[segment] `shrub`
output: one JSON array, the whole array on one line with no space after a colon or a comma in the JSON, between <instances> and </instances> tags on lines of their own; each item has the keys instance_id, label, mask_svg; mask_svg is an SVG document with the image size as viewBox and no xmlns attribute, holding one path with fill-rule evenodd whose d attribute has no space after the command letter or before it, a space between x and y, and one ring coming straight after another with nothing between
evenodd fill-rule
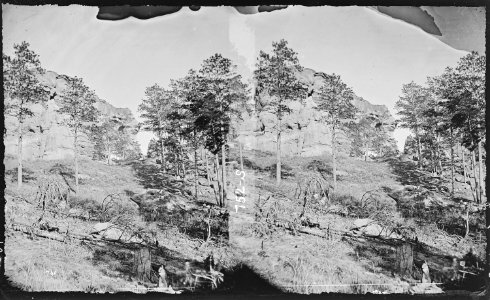
<instances>
[{"instance_id":1,"label":"shrub","mask_svg":"<svg viewBox=\"0 0 490 300\"><path fill-rule=\"evenodd\" d=\"M34 176L34 172L27 168L22 168L22 181L25 182L29 182L34 180L37 178ZM17 182L18 173L18 169L16 168L15 168L5 171L5 176L11 176L11 182Z\"/></svg>"},{"instance_id":2,"label":"shrub","mask_svg":"<svg viewBox=\"0 0 490 300\"><path fill-rule=\"evenodd\" d=\"M245 157L243 157L243 163L244 167L255 170L263 171L263 169L253 161Z\"/></svg>"},{"instance_id":3,"label":"shrub","mask_svg":"<svg viewBox=\"0 0 490 300\"><path fill-rule=\"evenodd\" d=\"M44 208L47 206L55 205L56 206L62 202L66 203L68 196L69 192L69 188L58 176L52 175L45 175L38 179L38 189L36 195L36 202Z\"/></svg>"},{"instance_id":4,"label":"shrub","mask_svg":"<svg viewBox=\"0 0 490 300\"><path fill-rule=\"evenodd\" d=\"M48 172L51 174L59 174L64 176L68 176L70 178L74 178L74 171L72 168L65 165L61 163L57 163L51 167Z\"/></svg>"},{"instance_id":5,"label":"shrub","mask_svg":"<svg viewBox=\"0 0 490 300\"><path fill-rule=\"evenodd\" d=\"M281 178L286 178L293 177L294 175L293 168L288 165L283 163L281 166ZM269 166L264 169L265 171L269 171L271 177L274 178L276 177L276 172L277 164L275 163Z\"/></svg>"},{"instance_id":6,"label":"shrub","mask_svg":"<svg viewBox=\"0 0 490 300\"><path fill-rule=\"evenodd\" d=\"M70 207L80 209L89 213L89 218L101 222L111 222L115 224L126 225L134 213L134 209L128 206L124 205L120 195L118 194L108 194L101 202L89 197L74 196L70 198Z\"/></svg>"},{"instance_id":7,"label":"shrub","mask_svg":"<svg viewBox=\"0 0 490 300\"><path fill-rule=\"evenodd\" d=\"M305 167L306 170L312 171L316 171L321 173L325 173L327 175L332 175L332 167L325 162L326 161L317 160L315 159L307 164Z\"/></svg>"}]
</instances>

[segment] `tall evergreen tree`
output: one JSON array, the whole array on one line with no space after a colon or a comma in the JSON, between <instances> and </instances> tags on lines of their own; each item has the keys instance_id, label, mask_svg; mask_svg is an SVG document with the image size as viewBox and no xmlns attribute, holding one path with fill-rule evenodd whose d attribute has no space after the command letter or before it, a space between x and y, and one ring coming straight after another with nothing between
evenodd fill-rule
<instances>
[{"instance_id":1,"label":"tall evergreen tree","mask_svg":"<svg viewBox=\"0 0 490 300\"><path fill-rule=\"evenodd\" d=\"M288 47L288 42L283 39L278 42L272 42L273 49L271 54L260 51L254 74L254 78L256 82L256 98L269 97L269 101L266 105L266 109L276 115L276 141L277 145L276 158L276 176L277 184L281 183L281 146L282 120L285 114L289 114L291 110L288 105L292 101L298 100L302 101L307 95L307 90L296 77L297 73L303 70L297 57L297 53L292 49ZM261 99L256 99L256 102L262 102Z\"/></svg>"},{"instance_id":2,"label":"tall evergreen tree","mask_svg":"<svg viewBox=\"0 0 490 300\"><path fill-rule=\"evenodd\" d=\"M79 136L81 132L90 128L98 118L98 112L94 105L97 100L95 93L86 86L81 78L75 77L73 78L68 78L68 84L62 95L62 104L58 111L59 112L68 116L65 123L71 129L74 136L74 140L73 144L74 150L75 179L76 187L76 191L78 194L79 186L78 172L79 174L78 158Z\"/></svg>"},{"instance_id":3,"label":"tall evergreen tree","mask_svg":"<svg viewBox=\"0 0 490 300\"><path fill-rule=\"evenodd\" d=\"M446 68L445 72L436 79L437 91L440 96L445 99L444 108L450 117L450 125L453 130L457 130L461 132L462 139L461 143L470 151L473 165L476 165L475 152L482 153L483 149L482 145L485 141L486 132L485 119L485 72L486 60L485 56L480 56L475 51L460 59L456 68ZM481 200L484 193L483 172L483 157L479 158L479 175L474 176L477 202ZM475 167L473 170L476 174Z\"/></svg>"},{"instance_id":4,"label":"tall evergreen tree","mask_svg":"<svg viewBox=\"0 0 490 300\"><path fill-rule=\"evenodd\" d=\"M145 97L142 102L138 107L138 110L144 120L142 123L142 129L148 131L154 132L158 139L160 152L161 165L163 170L166 170L165 151L164 141L169 127L168 119L168 115L171 111L174 99L172 93L157 84L155 84L145 89Z\"/></svg>"},{"instance_id":5,"label":"tall evergreen tree","mask_svg":"<svg viewBox=\"0 0 490 300\"><path fill-rule=\"evenodd\" d=\"M217 155L216 149L221 151L221 197L222 201L221 205L225 205L227 197L226 162L226 148L232 118L241 114L240 109L247 99L248 95L247 85L242 82L241 75L237 74L236 67L230 59L224 57L220 54L215 54L204 61L199 73L203 80L205 95L199 99L208 101L203 102L203 113L196 118L196 125L200 126L205 125L205 129L208 139L206 145L216 147L211 152Z\"/></svg>"},{"instance_id":6,"label":"tall evergreen tree","mask_svg":"<svg viewBox=\"0 0 490 300\"><path fill-rule=\"evenodd\" d=\"M34 115L30 106L41 101L46 101L49 95L49 91L39 80L39 75L44 74L45 70L41 66L38 55L29 48L30 44L24 41L20 44L14 44L15 53L13 58L3 54L3 69L5 114L13 116L18 119L18 130L17 134L18 138L17 152L18 168L18 188L22 188L22 165L23 161L22 156L22 149L24 130L24 124L28 118Z\"/></svg>"},{"instance_id":7,"label":"tall evergreen tree","mask_svg":"<svg viewBox=\"0 0 490 300\"><path fill-rule=\"evenodd\" d=\"M337 141L336 132L344 121L350 122L355 117L356 109L353 104L354 94L351 88L350 88L344 83L342 81L339 75L334 74L330 75L323 73L319 73L324 80L323 84L314 100L317 104L317 109L326 113L325 122L331 126L332 138L332 149L333 171L334 193L337 187L336 174L336 145Z\"/></svg>"},{"instance_id":8,"label":"tall evergreen tree","mask_svg":"<svg viewBox=\"0 0 490 300\"><path fill-rule=\"evenodd\" d=\"M398 110L397 114L401 116L400 121L400 127L404 128L408 128L413 131L417 145L417 150L418 164L419 168L422 168L422 147L421 143L423 118L422 120L422 113L424 110L424 104L428 96L427 90L423 87L413 82L402 86L402 95L396 103L394 108Z\"/></svg>"}]
</instances>

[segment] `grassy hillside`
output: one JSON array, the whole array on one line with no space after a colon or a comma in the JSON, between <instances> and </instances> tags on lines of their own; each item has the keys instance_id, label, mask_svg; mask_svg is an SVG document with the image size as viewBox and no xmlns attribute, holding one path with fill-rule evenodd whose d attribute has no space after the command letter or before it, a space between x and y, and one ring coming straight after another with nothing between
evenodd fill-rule
<instances>
[{"instance_id":1,"label":"grassy hillside","mask_svg":"<svg viewBox=\"0 0 490 300\"><path fill-rule=\"evenodd\" d=\"M135 202L130 200L130 196L145 191L144 184L152 181L141 176L141 167L144 163L134 162L133 164L110 166L97 162L87 160L81 162L82 177L79 195L70 197L67 207L47 206L45 213L35 200L39 181L46 176L55 176L60 184L74 187L73 172L68 161L31 161L26 163L26 182L20 192L12 181L16 176L6 176L7 186L5 191L6 199L6 274L14 285L29 291L59 291L74 290L103 292L134 288L140 285L134 279L133 250L116 245L95 245L75 240L69 240L62 242L31 236L12 230L12 224L20 224L38 226L38 220L42 218L43 222L63 233L68 231L70 234L89 235L97 222L124 222L134 230L153 234L160 243L158 250L152 251L152 265L165 264L170 274L175 274L184 269L185 262L189 261L197 268L205 268L204 261L211 251L227 267L234 266L232 254L224 240L213 235L209 242L203 245L202 240L207 237L192 238L190 231L198 231L205 223L191 218L174 226L160 221L148 221ZM107 208L107 196L111 196L117 205ZM7 171L12 164L7 160L5 163ZM149 165L150 169L159 169L153 165ZM145 176L155 176L158 174L145 174Z\"/></svg>"},{"instance_id":2,"label":"grassy hillside","mask_svg":"<svg viewBox=\"0 0 490 300\"><path fill-rule=\"evenodd\" d=\"M200 184L197 202L192 194L192 177L183 182L164 173L151 161L133 161L109 166L103 163L86 160L81 162L81 186L78 195L71 195L65 206L46 203L45 213L36 201L39 182L51 178L67 189L75 185L70 161L26 161L25 184L20 192L16 188L14 162L6 159L6 273L13 285L29 291L61 291L74 290L96 292L116 291L155 286L159 280L154 270L152 283L143 284L134 278L134 249L113 243L97 244L67 238L64 242L43 238L13 230L15 224L58 229L54 232L88 236L96 223L109 222L125 225L159 243L151 252L153 269L165 264L173 287L192 291L181 283L186 261L196 270L206 270L206 258L212 253L225 276L219 291L251 291L251 281L256 291L312 293L333 292L361 293L372 292L409 292L422 277L421 266L425 260L429 265L432 277L444 290L465 288L474 290L480 287L480 279L450 281L452 258L462 259L471 247L481 264L486 242L482 232L483 212L470 213L470 234L464 238L465 223L459 205L472 197L463 189L457 200L450 200L441 187L449 184L416 171L410 162L402 162L394 158L381 161L363 161L345 157L339 157L338 189L334 195L330 192L328 201L322 203L312 193L305 206L304 197L298 195L298 182L303 186L314 177L328 189L332 177L330 157L284 158L283 180L280 186L275 185L274 157L270 154L256 151L244 151L244 182L241 186L238 171L238 153L231 152L229 170L229 215L214 207L211 190ZM368 218L401 236L417 237L417 244L414 249L414 271L412 276L401 276L397 273L396 260L397 245L387 240L361 237L353 231L356 220ZM234 190L244 186L245 204L236 211ZM150 195L147 204L137 203L135 195ZM210 290L210 285L204 282L194 290ZM306 234L308 230L325 235ZM208 229L212 232L208 240Z\"/></svg>"},{"instance_id":3,"label":"grassy hillside","mask_svg":"<svg viewBox=\"0 0 490 300\"><path fill-rule=\"evenodd\" d=\"M432 177L416 170L413 162L402 162L395 158L376 161L365 161L344 157L339 158L338 187L334 196L330 195L330 203L323 203L310 199L304 216L324 230L332 232L330 238L324 238L267 225L274 222L294 223L302 215L303 197L297 197L298 183L315 176L323 179L323 184L332 184L332 170L330 157L296 157L284 158L283 180L280 186L275 186L275 156L254 151L243 153L246 169L246 208L230 216L230 239L247 253L245 260L269 280L287 291L306 293L337 292L409 292L411 283L420 282L422 275L421 267L425 260L430 268L433 281L440 283L443 290L470 288L481 288L484 279L456 283L451 281L452 257L460 259L471 249L478 256L481 268L485 253L484 220L483 211L470 213L470 234L464 238L465 225L463 204L471 200L471 193L461 184L456 185L459 193L453 201L445 192L450 183ZM357 219L370 218L385 228L394 230L403 236L418 239L414 251L414 271L413 276L403 278L397 274L396 261L397 246L381 240L371 239L351 239L339 233L351 232ZM232 176L232 186L239 187L238 176ZM258 216L258 210L262 210L262 217ZM433 202L426 206L427 199ZM262 202L258 206L259 196ZM400 200L395 201L390 195Z\"/></svg>"}]
</instances>

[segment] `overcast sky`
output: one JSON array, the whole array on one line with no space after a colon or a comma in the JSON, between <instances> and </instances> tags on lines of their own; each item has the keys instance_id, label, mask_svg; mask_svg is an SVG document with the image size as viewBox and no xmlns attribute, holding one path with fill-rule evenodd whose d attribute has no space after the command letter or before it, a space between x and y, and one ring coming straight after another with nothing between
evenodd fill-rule
<instances>
[{"instance_id":1,"label":"overcast sky","mask_svg":"<svg viewBox=\"0 0 490 300\"><path fill-rule=\"evenodd\" d=\"M394 115L394 104L400 95L401 85L413 81L423 84L426 77L440 74L446 66L454 66L466 52L453 49L420 29L366 8L358 7L325 7L311 8L296 6L274 12L243 16L231 7L202 8L196 12L183 8L177 13L147 20L130 18L118 21L104 21L96 19L98 8L79 6L22 6L2 5L3 33L3 51L10 56L13 52L13 44L26 40L40 57L43 67L61 74L82 77L90 88L94 89L98 96L117 107L128 107L138 119L137 107L144 95L145 88L155 83L167 86L170 80L184 76L190 68L198 69L203 60L217 52L233 60L245 78L249 76L259 50L271 51L272 43L284 37L298 54L302 66L329 73L337 73L360 96L374 104L385 104ZM151 134L143 133L138 136L144 155ZM406 131L397 131L395 135L402 147Z\"/></svg>"}]
</instances>

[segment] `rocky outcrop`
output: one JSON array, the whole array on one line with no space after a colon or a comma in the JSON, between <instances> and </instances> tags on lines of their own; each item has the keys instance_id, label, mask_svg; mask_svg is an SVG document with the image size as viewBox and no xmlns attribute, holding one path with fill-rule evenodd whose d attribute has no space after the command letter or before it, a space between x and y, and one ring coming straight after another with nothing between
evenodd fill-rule
<instances>
[{"instance_id":1,"label":"rocky outcrop","mask_svg":"<svg viewBox=\"0 0 490 300\"><path fill-rule=\"evenodd\" d=\"M292 112L284 117L281 125L282 131L282 151L284 155L297 156L314 156L331 152L331 130L322 120L324 114L315 109L316 104L313 100L322 84L322 80L318 73L311 69L305 68L302 72L297 74L298 79L308 88L308 99L298 99L288 105ZM267 97L262 97L256 107L256 112L252 115L244 115L243 119L238 128L238 139L246 148L272 152L276 152L276 119L274 114L262 108L266 106L268 101ZM355 121L365 118L370 120L372 124L385 129L391 136L395 127L395 121L385 105L375 105L356 95L353 103L359 112ZM342 130L338 135L338 149L342 152L348 153L352 142Z\"/></svg>"},{"instance_id":2,"label":"rocky outcrop","mask_svg":"<svg viewBox=\"0 0 490 300\"><path fill-rule=\"evenodd\" d=\"M28 160L37 158L48 159L61 159L73 156L73 135L68 127L64 123L66 116L57 112L61 104L61 96L67 84L67 76L58 74L52 71L48 71L40 77L41 82L47 86L50 92L49 100L42 103L35 104L30 107L34 113L34 117L28 118L24 126L23 147L23 157ZM95 105L101 114L100 121L112 120L115 126L120 130L128 130L135 135L138 130L138 123L128 108L117 108L108 103L104 100L98 99ZM9 116L5 116L6 135L4 135L5 153L6 156L16 156L17 146L17 141L18 123L16 119ZM80 138L80 149L81 155L92 157L93 145L85 134L82 134Z\"/></svg>"}]
</instances>

